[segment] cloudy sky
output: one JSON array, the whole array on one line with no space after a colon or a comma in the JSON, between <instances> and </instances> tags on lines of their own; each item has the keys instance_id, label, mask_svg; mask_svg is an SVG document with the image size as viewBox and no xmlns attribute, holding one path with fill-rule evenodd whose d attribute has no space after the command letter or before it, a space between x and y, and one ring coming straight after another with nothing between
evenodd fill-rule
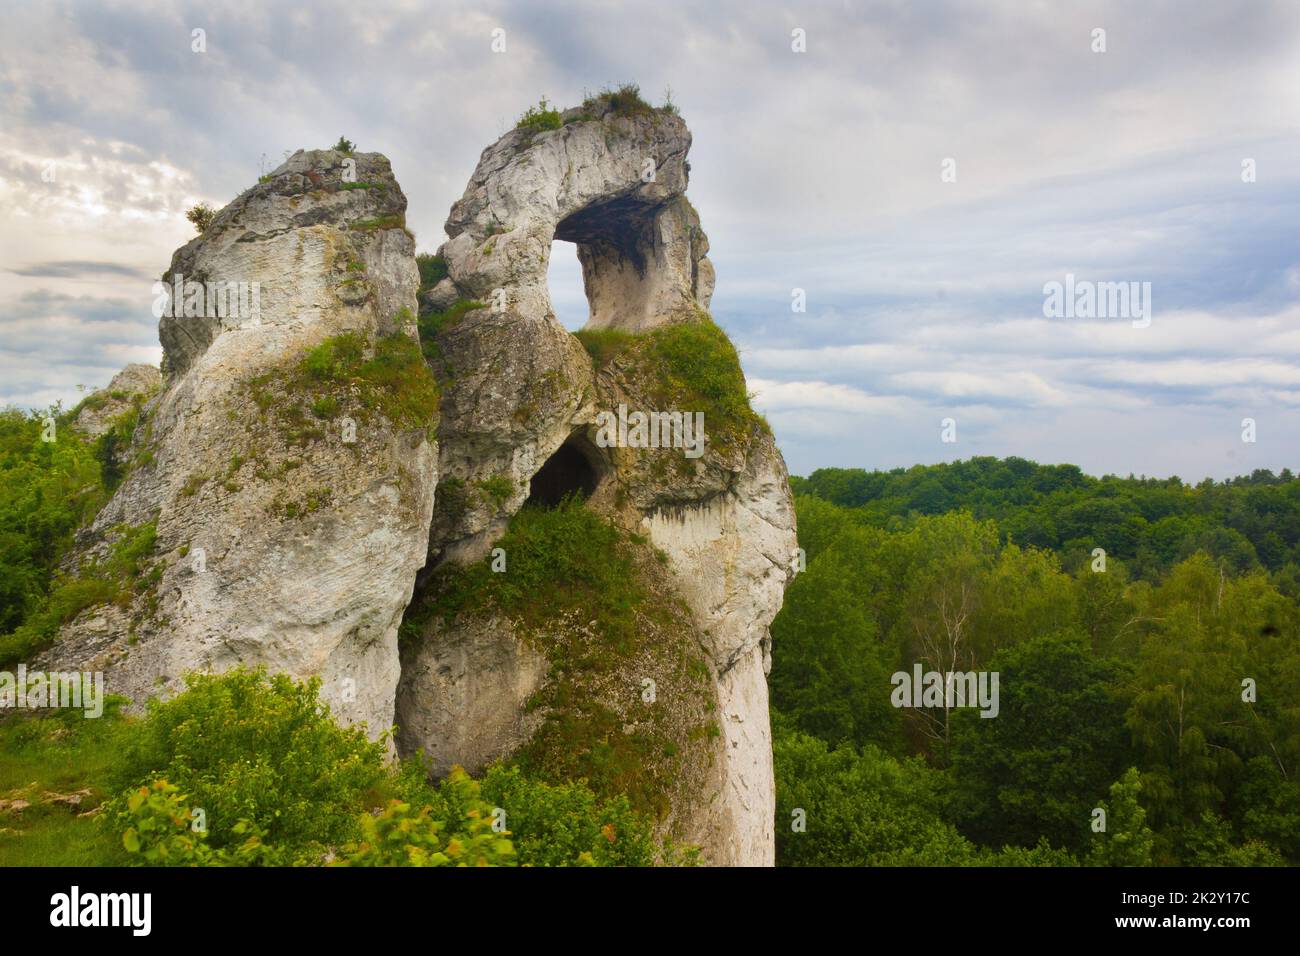
<instances>
[{"instance_id":1,"label":"cloudy sky","mask_svg":"<svg viewBox=\"0 0 1300 956\"><path fill-rule=\"evenodd\" d=\"M198 199L222 206L298 147L325 147L342 135L389 156L410 202L408 220L424 252L441 244L443 222L483 150L542 94L566 107L604 85L633 81L656 103L668 88L693 132L691 196L710 238L718 279L713 314L737 343L758 406L769 416L793 473L829 465L889 468L987 454L1080 464L1087 472L1220 478L1260 468L1300 467L1300 5L1293 0L1195 3L1168 0L825 3L398 3L41 3L8 3L0 45L0 402L34 406L77 400L79 386L101 386L126 362L159 360L150 284L193 231L182 212ZM1044 285L1070 275L1081 281L1151 283L1151 319L1044 317ZM586 311L573 247L557 242L550 278L556 311L573 328ZM1240 440L1245 417L1256 420L1257 442ZM956 443L940 441L945 418L956 421ZM494 29L505 29L506 52L491 51ZM192 30L206 31L206 51L193 52ZM806 311L792 310L796 288L806 296Z\"/></svg>"}]
</instances>

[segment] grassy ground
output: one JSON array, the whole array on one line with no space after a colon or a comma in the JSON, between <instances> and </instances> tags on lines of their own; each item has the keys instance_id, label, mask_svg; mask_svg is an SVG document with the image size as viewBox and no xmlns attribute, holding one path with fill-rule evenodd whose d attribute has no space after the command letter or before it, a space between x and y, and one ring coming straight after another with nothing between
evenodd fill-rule
<instances>
[{"instance_id":1,"label":"grassy ground","mask_svg":"<svg viewBox=\"0 0 1300 956\"><path fill-rule=\"evenodd\" d=\"M101 866L124 865L130 862L119 839L102 826L99 815L78 816L98 806L105 797L104 783L127 727L125 720L106 709L103 717L86 720L78 710L53 716L14 712L0 718L0 808L0 866ZM68 806L50 798L70 794L89 789L76 806ZM17 811L8 807L13 800L27 800L30 805Z\"/></svg>"}]
</instances>

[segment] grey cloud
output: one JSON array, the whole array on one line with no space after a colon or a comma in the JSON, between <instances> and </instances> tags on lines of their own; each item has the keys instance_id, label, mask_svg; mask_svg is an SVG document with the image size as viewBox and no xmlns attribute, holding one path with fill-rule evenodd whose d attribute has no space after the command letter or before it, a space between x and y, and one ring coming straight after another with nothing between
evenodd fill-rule
<instances>
[{"instance_id":1,"label":"grey cloud","mask_svg":"<svg viewBox=\"0 0 1300 956\"><path fill-rule=\"evenodd\" d=\"M88 275L110 275L141 279L146 279L150 276L141 269L117 263L75 260L67 260L37 263L9 270L15 274L26 277L65 278L77 278Z\"/></svg>"}]
</instances>

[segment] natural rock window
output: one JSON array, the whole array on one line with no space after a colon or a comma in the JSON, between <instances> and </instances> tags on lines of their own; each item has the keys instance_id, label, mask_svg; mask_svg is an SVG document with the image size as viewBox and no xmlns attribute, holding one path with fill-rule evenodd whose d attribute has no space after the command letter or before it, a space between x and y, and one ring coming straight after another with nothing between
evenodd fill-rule
<instances>
[{"instance_id":1,"label":"natural rock window","mask_svg":"<svg viewBox=\"0 0 1300 956\"><path fill-rule=\"evenodd\" d=\"M584 287L582 269L575 245L568 241L555 240L552 244L547 273L547 284L552 309L558 321L569 331L575 331L584 327L589 318L590 308Z\"/></svg>"},{"instance_id":2,"label":"natural rock window","mask_svg":"<svg viewBox=\"0 0 1300 956\"><path fill-rule=\"evenodd\" d=\"M585 498L593 493L599 483L599 473L593 462L596 452L588 447L585 439L575 436L567 440L547 461L530 481L530 494L526 504L554 507L558 505L570 494L577 494Z\"/></svg>"}]
</instances>

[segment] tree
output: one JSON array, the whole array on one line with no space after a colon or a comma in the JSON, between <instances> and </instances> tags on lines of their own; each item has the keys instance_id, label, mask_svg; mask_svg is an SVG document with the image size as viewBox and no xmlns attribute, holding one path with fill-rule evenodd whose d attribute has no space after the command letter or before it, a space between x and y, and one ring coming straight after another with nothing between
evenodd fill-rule
<instances>
[{"instance_id":1,"label":"tree","mask_svg":"<svg viewBox=\"0 0 1300 956\"><path fill-rule=\"evenodd\" d=\"M355 144L345 137L341 136L331 149L347 154L351 154L355 149Z\"/></svg>"},{"instance_id":2,"label":"tree","mask_svg":"<svg viewBox=\"0 0 1300 956\"><path fill-rule=\"evenodd\" d=\"M199 234L204 233L211 225L216 215L216 211L204 202L199 202L186 211L186 217L196 228Z\"/></svg>"},{"instance_id":3,"label":"tree","mask_svg":"<svg viewBox=\"0 0 1300 956\"><path fill-rule=\"evenodd\" d=\"M829 866L972 865L978 862L978 850L940 816L941 773L927 767L919 757L898 761L870 744L859 752L848 744L832 749L818 739L783 728L777 723L774 742L777 784L776 841L779 864L798 866Z\"/></svg>"},{"instance_id":4,"label":"tree","mask_svg":"<svg viewBox=\"0 0 1300 956\"><path fill-rule=\"evenodd\" d=\"M1080 635L1064 633L1034 639L1001 652L989 665L999 673L999 712L995 718L983 718L976 710L959 710L953 720L954 810L964 833L986 844L1032 846L1044 835L1053 845L1080 851L1085 848L1091 811L1129 760L1123 702L1113 688L1124 672L1117 662L1093 658Z\"/></svg>"},{"instance_id":5,"label":"tree","mask_svg":"<svg viewBox=\"0 0 1300 956\"><path fill-rule=\"evenodd\" d=\"M1140 776L1136 767L1130 767L1120 779L1110 787L1110 800L1101 802L1100 807L1105 813L1106 829L1101 832L1094 832L1087 863L1093 866L1147 866L1152 863L1153 834L1145 822L1146 814L1138 800L1141 789Z\"/></svg>"}]
</instances>

